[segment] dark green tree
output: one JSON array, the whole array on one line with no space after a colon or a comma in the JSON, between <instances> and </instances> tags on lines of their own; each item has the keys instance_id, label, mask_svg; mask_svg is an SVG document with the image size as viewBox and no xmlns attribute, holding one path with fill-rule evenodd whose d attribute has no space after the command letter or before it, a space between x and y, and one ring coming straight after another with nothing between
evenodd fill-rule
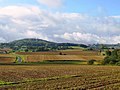
<instances>
[{"instance_id":1,"label":"dark green tree","mask_svg":"<svg viewBox=\"0 0 120 90\"><path fill-rule=\"evenodd\" d=\"M93 65L96 60L90 60L86 63L89 65Z\"/></svg>"}]
</instances>

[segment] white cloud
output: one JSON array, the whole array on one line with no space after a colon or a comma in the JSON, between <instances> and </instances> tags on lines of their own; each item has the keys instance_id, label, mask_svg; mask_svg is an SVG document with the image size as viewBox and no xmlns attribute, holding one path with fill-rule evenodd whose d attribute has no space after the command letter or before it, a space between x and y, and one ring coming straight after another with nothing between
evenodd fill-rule
<instances>
[{"instance_id":1,"label":"white cloud","mask_svg":"<svg viewBox=\"0 0 120 90\"><path fill-rule=\"evenodd\" d=\"M63 35L59 35L55 34L54 37L64 39L62 40L67 40L67 42L71 42L78 43L88 44L93 43L91 44L97 43L95 44L100 43L105 44L103 43L108 44L115 44L120 42L120 36L105 37L101 37L93 34L88 33L84 34L79 32L74 32L72 33L64 33Z\"/></svg>"},{"instance_id":2,"label":"white cloud","mask_svg":"<svg viewBox=\"0 0 120 90\"><path fill-rule=\"evenodd\" d=\"M32 14L31 10L27 8L25 8L21 6L6 6L8 7L0 8L0 15L4 15L16 17L23 17L21 16L25 15L23 16L28 15Z\"/></svg>"},{"instance_id":3,"label":"white cloud","mask_svg":"<svg viewBox=\"0 0 120 90\"><path fill-rule=\"evenodd\" d=\"M98 42L101 43L106 43L103 39L96 35L88 33L84 34L83 34L79 32L75 32L71 33L65 33L62 35L55 35L55 37L59 38L57 37L67 40L69 42L80 43L84 43L88 44L91 43L95 43L93 42L98 43Z\"/></svg>"},{"instance_id":4,"label":"white cloud","mask_svg":"<svg viewBox=\"0 0 120 90\"><path fill-rule=\"evenodd\" d=\"M39 30L41 29L39 28L43 28L45 27L44 23L40 22L42 21L42 17L41 19L38 13L42 12L36 7L32 6L33 7L16 6L6 6L8 7L0 8L0 36L2 36L2 40L1 38L0 41L6 40L7 41L11 41L17 39L19 39L23 37L24 38L39 38L47 40L49 40L46 35L43 34L43 33L36 31Z\"/></svg>"},{"instance_id":5,"label":"white cloud","mask_svg":"<svg viewBox=\"0 0 120 90\"><path fill-rule=\"evenodd\" d=\"M120 16L113 16L99 17L95 17L78 13L61 13L57 12L55 13L46 11L39 8L35 6L6 6L8 7L4 7L0 8L0 41L3 42L7 41L6 42L17 39L24 38L38 38L60 42L66 42L85 43L119 43L120 41Z\"/></svg>"},{"instance_id":6,"label":"white cloud","mask_svg":"<svg viewBox=\"0 0 120 90\"><path fill-rule=\"evenodd\" d=\"M4 38L0 37L0 43L6 42L6 40Z\"/></svg>"},{"instance_id":7,"label":"white cloud","mask_svg":"<svg viewBox=\"0 0 120 90\"><path fill-rule=\"evenodd\" d=\"M37 0L39 3L45 5L49 7L58 7L62 6L62 1L64 0Z\"/></svg>"},{"instance_id":8,"label":"white cloud","mask_svg":"<svg viewBox=\"0 0 120 90\"><path fill-rule=\"evenodd\" d=\"M49 40L48 37L40 33L36 33L38 32L28 30L25 34L27 36L25 37L32 38L38 38L42 39Z\"/></svg>"}]
</instances>

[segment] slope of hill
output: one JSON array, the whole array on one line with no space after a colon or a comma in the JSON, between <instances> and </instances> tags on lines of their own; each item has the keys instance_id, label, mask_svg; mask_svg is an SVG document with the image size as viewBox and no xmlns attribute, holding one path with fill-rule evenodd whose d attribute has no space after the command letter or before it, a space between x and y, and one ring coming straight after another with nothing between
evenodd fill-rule
<instances>
[{"instance_id":1,"label":"slope of hill","mask_svg":"<svg viewBox=\"0 0 120 90\"><path fill-rule=\"evenodd\" d=\"M70 48L72 48L72 46L76 46L86 48L87 46L83 44L79 44L69 43L57 43L44 40L40 39L29 38L25 39L17 40L7 43L2 43L0 44L0 48L7 48L5 47L10 48L14 50L19 50L23 49L27 51L31 49L36 51L42 51L57 50L64 50Z\"/></svg>"},{"instance_id":2,"label":"slope of hill","mask_svg":"<svg viewBox=\"0 0 120 90\"><path fill-rule=\"evenodd\" d=\"M47 44L54 44L56 43L52 42L40 39L28 38L26 39L16 40L9 43L9 45L18 46L43 46Z\"/></svg>"}]
</instances>

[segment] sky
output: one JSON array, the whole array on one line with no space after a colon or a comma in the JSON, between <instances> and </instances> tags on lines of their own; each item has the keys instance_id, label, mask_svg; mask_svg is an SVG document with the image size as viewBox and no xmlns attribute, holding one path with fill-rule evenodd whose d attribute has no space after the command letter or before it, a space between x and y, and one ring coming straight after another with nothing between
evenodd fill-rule
<instances>
[{"instance_id":1,"label":"sky","mask_svg":"<svg viewBox=\"0 0 120 90\"><path fill-rule=\"evenodd\" d=\"M37 38L55 42L64 42L75 43L90 44L94 44L98 43L103 44L115 44L120 43L120 5L120 0L0 0L0 43L3 42L9 42L15 40L26 38Z\"/></svg>"}]
</instances>

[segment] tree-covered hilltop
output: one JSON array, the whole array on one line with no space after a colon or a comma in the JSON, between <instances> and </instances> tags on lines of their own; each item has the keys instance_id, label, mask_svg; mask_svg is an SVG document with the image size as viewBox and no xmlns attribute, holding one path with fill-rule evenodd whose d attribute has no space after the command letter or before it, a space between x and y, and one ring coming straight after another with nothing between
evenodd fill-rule
<instances>
[{"instance_id":1,"label":"tree-covered hilltop","mask_svg":"<svg viewBox=\"0 0 120 90\"><path fill-rule=\"evenodd\" d=\"M10 46L13 46L11 45L16 46L42 46L47 44L51 45L56 43L52 42L40 39L29 38L27 39L16 40L9 43Z\"/></svg>"},{"instance_id":2,"label":"tree-covered hilltop","mask_svg":"<svg viewBox=\"0 0 120 90\"><path fill-rule=\"evenodd\" d=\"M72 49L72 47L77 46L78 47L87 48L87 45L81 44L67 43L57 43L44 40L40 39L28 38L26 39L17 40L7 43L2 43L0 44L0 48L10 48L14 50L12 51L23 51L27 52L30 51L35 52L42 51L46 51L59 50Z\"/></svg>"}]
</instances>

